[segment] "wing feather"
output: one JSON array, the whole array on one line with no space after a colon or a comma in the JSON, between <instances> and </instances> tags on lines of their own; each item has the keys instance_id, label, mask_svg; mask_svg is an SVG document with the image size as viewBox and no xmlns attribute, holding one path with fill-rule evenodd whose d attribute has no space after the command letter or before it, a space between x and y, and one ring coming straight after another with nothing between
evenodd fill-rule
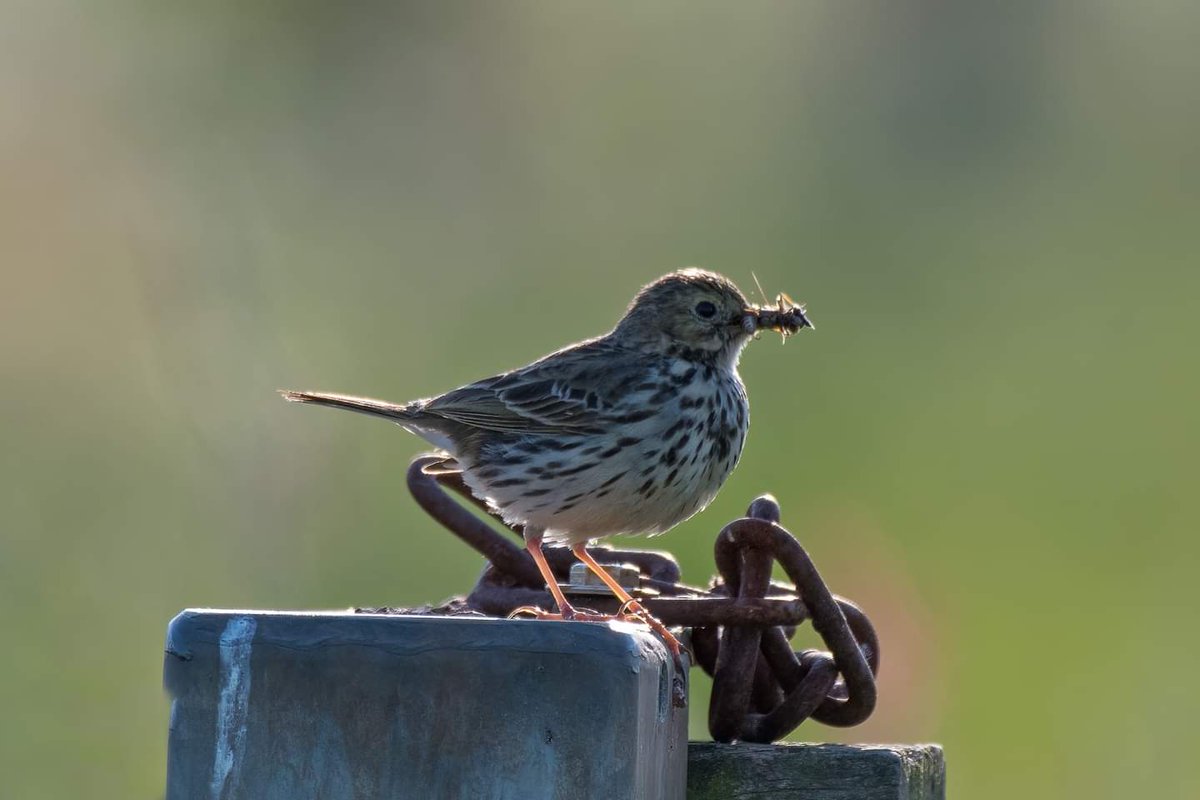
<instances>
[{"instance_id":1,"label":"wing feather","mask_svg":"<svg viewBox=\"0 0 1200 800\"><path fill-rule=\"evenodd\" d=\"M421 411L466 425L494 431L535 434L584 433L605 428L605 420L633 382L648 369L647 356L612 346L603 340L596 340L557 352L524 368L465 386L429 401Z\"/></svg>"}]
</instances>

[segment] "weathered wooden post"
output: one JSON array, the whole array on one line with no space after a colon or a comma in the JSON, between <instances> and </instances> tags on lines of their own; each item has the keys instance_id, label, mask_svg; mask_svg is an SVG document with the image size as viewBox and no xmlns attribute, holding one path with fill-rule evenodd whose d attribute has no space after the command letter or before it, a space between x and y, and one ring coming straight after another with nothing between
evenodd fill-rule
<instances>
[{"instance_id":1,"label":"weathered wooden post","mask_svg":"<svg viewBox=\"0 0 1200 800\"><path fill-rule=\"evenodd\" d=\"M773 745L751 744L690 743L688 764L688 800L850 800L945 800L945 766L941 748L936 745L863 745L795 744Z\"/></svg>"}]
</instances>

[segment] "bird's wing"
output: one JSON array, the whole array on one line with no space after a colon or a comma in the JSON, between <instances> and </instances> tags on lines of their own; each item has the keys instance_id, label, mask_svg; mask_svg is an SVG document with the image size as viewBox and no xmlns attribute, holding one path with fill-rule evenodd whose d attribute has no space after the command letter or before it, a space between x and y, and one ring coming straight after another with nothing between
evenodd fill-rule
<instances>
[{"instance_id":1,"label":"bird's wing","mask_svg":"<svg viewBox=\"0 0 1200 800\"><path fill-rule=\"evenodd\" d=\"M641 381L647 367L641 354L616 348L600 339L557 352L521 369L463 387L431 400L422 408L424 412L478 428L515 433L583 433L603 427L619 399Z\"/></svg>"}]
</instances>

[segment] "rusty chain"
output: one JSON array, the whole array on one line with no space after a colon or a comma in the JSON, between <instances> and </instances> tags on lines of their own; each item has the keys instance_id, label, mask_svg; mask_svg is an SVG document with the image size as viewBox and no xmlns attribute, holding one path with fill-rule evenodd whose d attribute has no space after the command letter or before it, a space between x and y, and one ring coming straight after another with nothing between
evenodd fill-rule
<instances>
[{"instance_id":1,"label":"rusty chain","mask_svg":"<svg viewBox=\"0 0 1200 800\"><path fill-rule=\"evenodd\" d=\"M868 617L854 604L831 593L800 542L780 524L779 504L767 494L753 501L746 516L727 524L716 539L715 558L720 577L709 590L682 584L679 566L668 553L589 546L589 552L603 563L626 563L636 566L640 576L631 593L663 624L691 629L690 643L697 663L714 679L709 711L709 731L716 741L772 742L783 737L808 718L836 727L862 723L874 710L879 653L878 639ZM503 617L519 606L553 607L553 602L529 553L454 499L448 489L490 515L485 504L473 496L458 473L438 473L436 456L422 456L412 461L407 476L408 487L423 510L480 553L490 562L471 593L448 608ZM793 651L788 639L808 619L830 650ZM575 559L566 547L547 547L544 552L556 576L565 580ZM619 604L614 597L588 594L587 604L603 613L616 613ZM777 562L792 583L771 582L771 572ZM571 595L571 583L562 588Z\"/></svg>"}]
</instances>

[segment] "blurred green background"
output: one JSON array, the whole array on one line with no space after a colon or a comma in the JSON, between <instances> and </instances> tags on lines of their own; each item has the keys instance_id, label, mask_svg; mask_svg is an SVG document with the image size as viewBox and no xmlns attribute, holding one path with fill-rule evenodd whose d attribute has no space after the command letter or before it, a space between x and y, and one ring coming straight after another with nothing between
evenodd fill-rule
<instances>
[{"instance_id":1,"label":"blurred green background","mask_svg":"<svg viewBox=\"0 0 1200 800\"><path fill-rule=\"evenodd\" d=\"M953 797L1200 797L1195 573L1200 566L1196 338L1200 204L1199 6L1186 3L550 3L5 3L0 4L0 213L2 405L0 579L0 796L18 798L153 798L163 787L168 704L159 685L165 623L183 606L315 608L436 601L473 584L480 561L423 518L403 489L403 469L422 444L378 421L283 405L277 387L338 390L400 400L436 393L609 328L640 284L679 266L702 265L807 301L818 330L787 343L765 336L742 360L754 421L742 464L709 510L654 544L675 551L693 582L710 575L713 536L760 491L772 491L835 590L863 604L882 633L881 706L868 724L846 731L803 725L801 740L944 742ZM693 709L693 736L705 736L703 703Z\"/></svg>"}]
</instances>

